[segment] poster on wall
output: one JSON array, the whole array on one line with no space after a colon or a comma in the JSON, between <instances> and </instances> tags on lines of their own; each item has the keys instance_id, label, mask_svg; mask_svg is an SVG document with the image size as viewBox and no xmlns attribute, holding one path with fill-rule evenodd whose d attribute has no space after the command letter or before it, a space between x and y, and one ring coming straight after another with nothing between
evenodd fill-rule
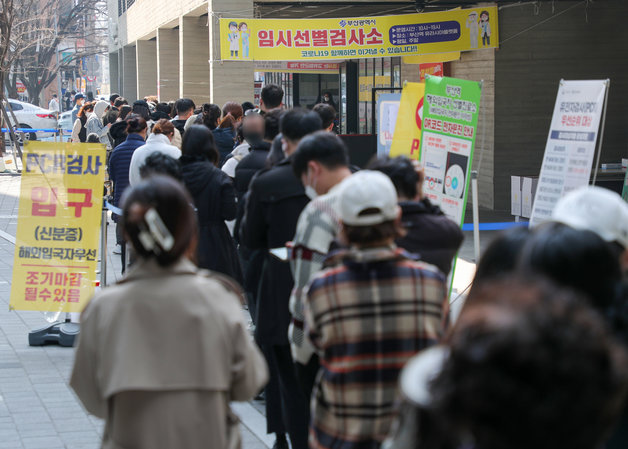
<instances>
[{"instance_id":1,"label":"poster on wall","mask_svg":"<svg viewBox=\"0 0 628 449\"><path fill-rule=\"evenodd\" d=\"M401 94L397 93L387 93L379 96L377 103L377 157L389 155L393 140L398 113L400 105Z\"/></svg>"},{"instance_id":2,"label":"poster on wall","mask_svg":"<svg viewBox=\"0 0 628 449\"><path fill-rule=\"evenodd\" d=\"M260 19L220 18L220 29L221 60L243 61L249 60L288 61L337 59L350 59L401 56L456 52L498 47L499 42L497 6L426 13L355 18L305 19Z\"/></svg>"},{"instance_id":3,"label":"poster on wall","mask_svg":"<svg viewBox=\"0 0 628 449\"><path fill-rule=\"evenodd\" d=\"M443 62L437 63L431 63L419 64L419 70L420 82L425 82L427 76L444 76Z\"/></svg>"},{"instance_id":4,"label":"poster on wall","mask_svg":"<svg viewBox=\"0 0 628 449\"><path fill-rule=\"evenodd\" d=\"M390 157L405 156L418 161L421 141L425 84L408 82L404 84L403 88L392 142L390 152Z\"/></svg>"},{"instance_id":5,"label":"poster on wall","mask_svg":"<svg viewBox=\"0 0 628 449\"><path fill-rule=\"evenodd\" d=\"M425 170L424 194L433 204L438 205L445 214L457 223L463 224L475 142L481 96L481 83L445 77L428 76L425 87L420 158Z\"/></svg>"},{"instance_id":6,"label":"poster on wall","mask_svg":"<svg viewBox=\"0 0 628 449\"><path fill-rule=\"evenodd\" d=\"M550 219L554 208L559 199L570 191L589 184L601 117L604 107L605 96L607 92L608 80L565 81L561 80L555 105L544 155L530 221L530 226L535 226Z\"/></svg>"},{"instance_id":7,"label":"poster on wall","mask_svg":"<svg viewBox=\"0 0 628 449\"><path fill-rule=\"evenodd\" d=\"M378 88L382 88L389 87L391 82L391 78L388 74L388 76L360 76L358 79L359 95L358 100L360 101L371 102L373 97L373 87ZM382 95L376 91L376 102L379 95Z\"/></svg>"}]
</instances>

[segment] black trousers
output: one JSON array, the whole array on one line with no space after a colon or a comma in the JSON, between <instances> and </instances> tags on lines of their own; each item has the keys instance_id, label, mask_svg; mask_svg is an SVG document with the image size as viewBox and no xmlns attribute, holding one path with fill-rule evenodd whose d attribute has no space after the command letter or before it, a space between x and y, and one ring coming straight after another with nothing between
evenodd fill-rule
<instances>
[{"instance_id":1,"label":"black trousers","mask_svg":"<svg viewBox=\"0 0 628 449\"><path fill-rule=\"evenodd\" d=\"M314 353L306 366L298 362L295 362L295 367L298 381L304 396L309 402L311 399L314 386L320 366L319 357Z\"/></svg>"},{"instance_id":2,"label":"black trousers","mask_svg":"<svg viewBox=\"0 0 628 449\"><path fill-rule=\"evenodd\" d=\"M286 426L284 425L283 410L279 385L279 376L274 357L272 346L266 345L259 345L267 362L269 370L269 380L264 390L265 396L266 415L267 427L267 434L286 434Z\"/></svg>"},{"instance_id":3,"label":"black trousers","mask_svg":"<svg viewBox=\"0 0 628 449\"><path fill-rule=\"evenodd\" d=\"M305 397L298 381L289 345L273 345L273 359L279 378L279 386L284 423L289 435L292 449L308 449L308 432L310 416L309 401Z\"/></svg>"}]
</instances>

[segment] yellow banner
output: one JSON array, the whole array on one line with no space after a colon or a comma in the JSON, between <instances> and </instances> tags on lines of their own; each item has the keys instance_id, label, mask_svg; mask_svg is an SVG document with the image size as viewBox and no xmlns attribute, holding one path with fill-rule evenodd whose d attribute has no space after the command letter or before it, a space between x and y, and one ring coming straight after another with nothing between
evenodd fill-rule
<instances>
[{"instance_id":1,"label":"yellow banner","mask_svg":"<svg viewBox=\"0 0 628 449\"><path fill-rule=\"evenodd\" d=\"M436 63L440 63L454 61L459 60L461 53L459 52L451 52L447 53L440 53L424 55L412 56L404 56L401 61L405 64L419 64Z\"/></svg>"},{"instance_id":2,"label":"yellow banner","mask_svg":"<svg viewBox=\"0 0 628 449\"><path fill-rule=\"evenodd\" d=\"M311 19L220 19L221 60L260 60L281 61L348 59L399 56L466 51L484 48L494 48L498 46L498 7L459 9L450 11L390 16L355 18Z\"/></svg>"},{"instance_id":3,"label":"yellow banner","mask_svg":"<svg viewBox=\"0 0 628 449\"><path fill-rule=\"evenodd\" d=\"M29 142L24 151L24 168L22 174L10 304L11 309L62 312L80 312L92 297L96 278L103 198L103 187L106 157L104 146L97 144L79 144L44 142Z\"/></svg>"},{"instance_id":4,"label":"yellow banner","mask_svg":"<svg viewBox=\"0 0 628 449\"><path fill-rule=\"evenodd\" d=\"M420 83L406 83L403 88L401 98L392 144L389 155L390 157L405 156L415 160L419 160L422 125L423 105L425 85Z\"/></svg>"}]
</instances>

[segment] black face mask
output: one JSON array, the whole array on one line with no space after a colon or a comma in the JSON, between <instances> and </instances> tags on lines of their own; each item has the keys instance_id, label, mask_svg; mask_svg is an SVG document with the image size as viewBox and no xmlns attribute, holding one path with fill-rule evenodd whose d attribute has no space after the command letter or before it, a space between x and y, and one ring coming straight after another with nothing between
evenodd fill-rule
<instances>
[{"instance_id":1,"label":"black face mask","mask_svg":"<svg viewBox=\"0 0 628 449\"><path fill-rule=\"evenodd\" d=\"M248 143L253 147L257 146L258 145L263 142L263 135L257 132L250 132L248 133L244 133L243 136L247 143Z\"/></svg>"}]
</instances>

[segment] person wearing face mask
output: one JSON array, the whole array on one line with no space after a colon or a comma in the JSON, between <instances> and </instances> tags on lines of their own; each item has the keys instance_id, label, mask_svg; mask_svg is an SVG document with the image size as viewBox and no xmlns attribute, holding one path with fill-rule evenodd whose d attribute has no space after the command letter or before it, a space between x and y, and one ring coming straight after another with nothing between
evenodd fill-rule
<instances>
[{"instance_id":1,"label":"person wearing face mask","mask_svg":"<svg viewBox=\"0 0 628 449\"><path fill-rule=\"evenodd\" d=\"M291 157L302 138L309 134L322 129L322 122L317 113L299 108L284 113L280 125L285 148L285 158L270 169L262 170L252 179L247 196L244 216L240 229L240 243L253 251L261 251L263 259L256 303L256 323L255 336L271 366L271 383L275 380L279 385L279 398L266 394L268 423L270 432L270 414L284 418L293 449L306 449L307 445L309 416L308 399L303 394L296 379L288 337L290 318L288 303L293 284L289 263L281 254L294 235L299 215L309 200L299 179L294 173L291 166Z\"/></svg>"},{"instance_id":2,"label":"person wearing face mask","mask_svg":"<svg viewBox=\"0 0 628 449\"><path fill-rule=\"evenodd\" d=\"M319 365L318 357L309 341L304 336L303 324L304 320L303 310L306 287L314 276L321 270L332 243L338 235L340 226L338 206L342 182L350 177L348 150L342 140L337 136L326 131L319 131L302 139L292 158L292 167L295 174L303 183L306 195L312 200L301 213L292 243L293 250L290 262L294 283L289 303L291 315L289 334L291 349L299 382L306 397L310 397Z\"/></svg>"},{"instance_id":3,"label":"person wearing face mask","mask_svg":"<svg viewBox=\"0 0 628 449\"><path fill-rule=\"evenodd\" d=\"M245 115L242 122L242 133L245 140L231 152L227 158L221 169L232 178L235 178L235 171L240 161L252 151L256 147L263 146L266 150L266 144L264 141L264 117L257 112L252 112ZM268 148L271 146L268 143Z\"/></svg>"}]
</instances>

